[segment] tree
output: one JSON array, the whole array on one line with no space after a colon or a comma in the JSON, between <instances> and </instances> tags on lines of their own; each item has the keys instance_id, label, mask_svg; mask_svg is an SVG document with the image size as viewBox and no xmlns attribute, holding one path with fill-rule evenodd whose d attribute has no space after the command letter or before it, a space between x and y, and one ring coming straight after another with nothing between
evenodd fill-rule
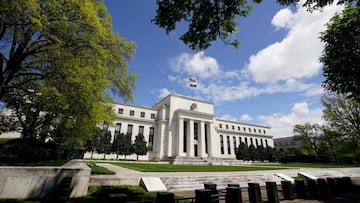
<instances>
[{"instance_id":1,"label":"tree","mask_svg":"<svg viewBox=\"0 0 360 203\"><path fill-rule=\"evenodd\" d=\"M240 42L234 36L238 29L239 25L236 19L240 17L247 17L251 12L253 8L251 4L247 1L239 0L190 0L186 1L172 0L158 0L157 3L158 4L157 13L152 22L161 28L165 29L167 35L176 28L177 23L184 21L189 24L186 32L181 35L180 39L193 50L200 50L208 48L213 41L220 39L226 44L238 47ZM332 4L336 0L306 0L303 5L304 7L308 7L309 10L320 9L327 5ZM278 3L282 5L289 5L299 3L301 0L277 0ZM337 2L340 4L355 2L355 0L342 0ZM252 3L261 3L263 0L253 0Z\"/></svg>"},{"instance_id":2,"label":"tree","mask_svg":"<svg viewBox=\"0 0 360 203\"><path fill-rule=\"evenodd\" d=\"M249 160L248 147L248 146L244 144L246 143L241 142L238 147L236 151L236 159L241 160Z\"/></svg>"},{"instance_id":3,"label":"tree","mask_svg":"<svg viewBox=\"0 0 360 203\"><path fill-rule=\"evenodd\" d=\"M131 134L127 133L128 134L121 133L120 134L116 134L115 137L113 144L113 153L114 151L117 155L117 159L118 157L118 155L124 155L124 156L126 160L126 156L132 154L133 152L133 148L131 138Z\"/></svg>"},{"instance_id":4,"label":"tree","mask_svg":"<svg viewBox=\"0 0 360 203\"><path fill-rule=\"evenodd\" d=\"M351 139L360 140L360 102L346 97L347 96L329 93L322 96L322 105L324 106L323 115L324 118L327 123L327 128L338 133L344 138Z\"/></svg>"},{"instance_id":5,"label":"tree","mask_svg":"<svg viewBox=\"0 0 360 203\"><path fill-rule=\"evenodd\" d=\"M345 94L350 97L360 101L360 33L360 20L358 16L360 15L360 1L357 6L352 6L350 5L345 8L342 13L334 16L327 25L327 30L321 34L321 39L325 44L323 54L320 60L324 65L323 72L325 79L323 83L323 87L328 90L336 92L340 94Z\"/></svg>"},{"instance_id":6,"label":"tree","mask_svg":"<svg viewBox=\"0 0 360 203\"><path fill-rule=\"evenodd\" d=\"M37 137L41 134L46 138L59 141L66 148L73 147L75 151L83 148L86 140L91 136L97 123L105 121L111 123L115 116L110 104L111 100L106 91L111 90L115 94L127 100L133 100L132 90L135 84L136 76L127 72L127 61L132 59L135 43L127 41L113 32L110 17L103 2L95 0L83 1L79 0L69 1L62 0L53 2L36 0L13 1L1 0L0 39L1 50L0 55L0 99L18 120L18 124L24 123L29 124L27 130L23 129L23 135ZM49 115L45 123L44 115Z\"/></svg>"},{"instance_id":7,"label":"tree","mask_svg":"<svg viewBox=\"0 0 360 203\"><path fill-rule=\"evenodd\" d=\"M137 161L139 156L140 155L146 155L147 151L148 151L147 144L144 138L143 134L139 133L136 137L134 142L133 145L133 150L135 151L133 151L137 156Z\"/></svg>"},{"instance_id":8,"label":"tree","mask_svg":"<svg viewBox=\"0 0 360 203\"><path fill-rule=\"evenodd\" d=\"M313 124L307 123L303 125L295 125L293 130L295 135L294 139L297 140L301 140L303 141L303 145L301 148L304 150L305 154L312 155L314 155L317 161L321 160L320 159L319 152L320 152L319 145L320 136L322 135L323 131L322 127L317 124Z\"/></svg>"},{"instance_id":9,"label":"tree","mask_svg":"<svg viewBox=\"0 0 360 203\"><path fill-rule=\"evenodd\" d=\"M110 131L100 130L102 129L95 131L96 135L95 135L98 139L98 141L96 149L97 153L102 154L104 154L104 160L107 153L108 155L111 151L111 135Z\"/></svg>"}]
</instances>

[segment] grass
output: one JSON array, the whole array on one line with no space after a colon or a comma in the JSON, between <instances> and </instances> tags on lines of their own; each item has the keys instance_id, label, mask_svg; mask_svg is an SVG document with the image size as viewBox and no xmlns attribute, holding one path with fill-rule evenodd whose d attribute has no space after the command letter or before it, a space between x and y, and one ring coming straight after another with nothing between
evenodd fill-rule
<instances>
[{"instance_id":1,"label":"grass","mask_svg":"<svg viewBox=\"0 0 360 203\"><path fill-rule=\"evenodd\" d=\"M259 166L268 166L285 167L303 168L350 168L355 167L357 166L351 165L347 165L329 164L311 163L255 163L252 165Z\"/></svg>"},{"instance_id":2,"label":"grass","mask_svg":"<svg viewBox=\"0 0 360 203\"><path fill-rule=\"evenodd\" d=\"M140 163L117 162L111 162L111 165L112 164L134 170L144 172L220 172L243 171L247 171L266 170L270 170L287 169L283 167L276 167L270 166L272 167L256 166L233 166L201 165L182 165L162 164Z\"/></svg>"},{"instance_id":3,"label":"grass","mask_svg":"<svg viewBox=\"0 0 360 203\"><path fill-rule=\"evenodd\" d=\"M103 167L97 165L93 162L87 162L88 165L91 169L91 175L113 175L117 174L115 172Z\"/></svg>"}]
</instances>

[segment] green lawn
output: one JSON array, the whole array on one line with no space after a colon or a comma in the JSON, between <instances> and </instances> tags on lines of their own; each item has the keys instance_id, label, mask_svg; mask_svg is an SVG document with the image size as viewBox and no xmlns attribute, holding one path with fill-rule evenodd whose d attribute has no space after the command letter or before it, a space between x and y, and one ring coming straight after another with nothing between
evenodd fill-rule
<instances>
[{"instance_id":1,"label":"green lawn","mask_svg":"<svg viewBox=\"0 0 360 203\"><path fill-rule=\"evenodd\" d=\"M87 162L88 165L91 169L91 175L113 175L117 174L115 172L103 167L97 165L93 162Z\"/></svg>"},{"instance_id":2,"label":"green lawn","mask_svg":"<svg viewBox=\"0 0 360 203\"><path fill-rule=\"evenodd\" d=\"M251 165L258 166L269 166L282 167L286 167L303 168L349 168L356 167L358 166L350 165L346 165L328 164L310 163L255 163Z\"/></svg>"},{"instance_id":3,"label":"green lawn","mask_svg":"<svg viewBox=\"0 0 360 203\"><path fill-rule=\"evenodd\" d=\"M280 166L276 167L272 166L267 167L261 166L231 166L199 165L182 165L162 164L140 163L118 162L111 162L111 165L112 164L138 171L145 172L219 172L242 171L247 171L266 170L270 170L287 169L285 168Z\"/></svg>"}]
</instances>

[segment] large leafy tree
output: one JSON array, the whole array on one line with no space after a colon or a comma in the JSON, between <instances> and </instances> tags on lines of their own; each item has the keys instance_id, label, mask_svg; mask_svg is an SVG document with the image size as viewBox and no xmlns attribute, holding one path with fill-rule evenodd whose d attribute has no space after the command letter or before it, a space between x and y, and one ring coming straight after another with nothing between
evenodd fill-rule
<instances>
[{"instance_id":1,"label":"large leafy tree","mask_svg":"<svg viewBox=\"0 0 360 203\"><path fill-rule=\"evenodd\" d=\"M302 145L303 153L306 155L310 155L315 156L316 160L320 161L320 138L323 132L323 130L321 126L317 124L314 124L306 123L303 125L295 125L293 130L295 135L294 139L303 141L303 147Z\"/></svg>"},{"instance_id":2,"label":"large leafy tree","mask_svg":"<svg viewBox=\"0 0 360 203\"><path fill-rule=\"evenodd\" d=\"M17 123L31 123L32 127L24 130L29 136L36 137L41 133L48 138L59 141L66 146L81 147L94 130L96 124L105 120L109 123L115 117L109 104L111 100L107 93L110 89L117 95L127 100L133 100L132 92L135 82L135 75L127 73L127 61L131 59L136 44L127 41L113 32L110 17L103 2L96 0L83 1L79 0L69 1L11 0L0 0L1 5L0 10L0 64L1 68L0 75L0 99L17 119ZM52 128L43 128L43 121L47 114L46 125ZM41 132L37 129L48 129L48 132Z\"/></svg>"},{"instance_id":3,"label":"large leafy tree","mask_svg":"<svg viewBox=\"0 0 360 203\"><path fill-rule=\"evenodd\" d=\"M334 91L340 94L345 94L360 101L360 17L360 2L358 2L356 6L348 5L342 13L334 16L327 25L327 30L321 34L321 39L325 44L323 54L320 60L324 64L323 73L326 79L323 83L323 85L327 90Z\"/></svg>"}]
</instances>

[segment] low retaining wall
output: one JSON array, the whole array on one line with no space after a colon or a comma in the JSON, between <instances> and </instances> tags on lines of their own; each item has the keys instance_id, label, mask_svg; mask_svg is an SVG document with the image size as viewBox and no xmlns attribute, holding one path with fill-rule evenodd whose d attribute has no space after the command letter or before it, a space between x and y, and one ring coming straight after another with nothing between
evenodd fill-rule
<instances>
[{"instance_id":1,"label":"low retaining wall","mask_svg":"<svg viewBox=\"0 0 360 203\"><path fill-rule=\"evenodd\" d=\"M72 177L70 197L78 197L86 195L88 188L90 178L91 170L84 162L78 161L73 161L61 167L18 167L6 166L0 167L0 198L45 198L52 194L63 178L68 177Z\"/></svg>"}]
</instances>

